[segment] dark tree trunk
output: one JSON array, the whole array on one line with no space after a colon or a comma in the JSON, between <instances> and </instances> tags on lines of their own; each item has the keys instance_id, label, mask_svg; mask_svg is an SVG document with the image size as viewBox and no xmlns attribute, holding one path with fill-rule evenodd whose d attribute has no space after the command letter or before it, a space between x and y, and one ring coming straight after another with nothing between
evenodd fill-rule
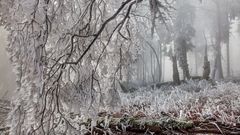
<instances>
[{"instance_id":1,"label":"dark tree trunk","mask_svg":"<svg viewBox=\"0 0 240 135\"><path fill-rule=\"evenodd\" d=\"M222 57L221 50L222 32L221 23L221 19L220 6L219 4L221 3L217 2L217 11L218 9L217 13L218 25L218 30L216 36L216 53L217 51L216 58L216 64L215 62L216 72L215 79L223 79L223 71L221 57Z\"/></svg>"},{"instance_id":2,"label":"dark tree trunk","mask_svg":"<svg viewBox=\"0 0 240 135\"><path fill-rule=\"evenodd\" d=\"M205 43L206 41L205 45L206 43L205 49L204 60L203 73L203 77L201 78L208 80L209 80L210 71L211 71L210 67L210 63L208 59L208 44L207 39L204 33Z\"/></svg>"},{"instance_id":3,"label":"dark tree trunk","mask_svg":"<svg viewBox=\"0 0 240 135\"><path fill-rule=\"evenodd\" d=\"M223 79L224 78L223 75L222 63L221 58L222 54L221 56L221 48L220 43L217 47L216 63L216 72L215 79Z\"/></svg>"},{"instance_id":4,"label":"dark tree trunk","mask_svg":"<svg viewBox=\"0 0 240 135\"><path fill-rule=\"evenodd\" d=\"M178 85L180 84L179 71L178 73L177 61L176 56L172 56L173 68L173 82Z\"/></svg>"},{"instance_id":5,"label":"dark tree trunk","mask_svg":"<svg viewBox=\"0 0 240 135\"><path fill-rule=\"evenodd\" d=\"M203 72L203 79L209 80L207 79L209 79L210 71L211 71L210 68L210 63L208 59L207 45L206 44L205 51L204 61Z\"/></svg>"},{"instance_id":6,"label":"dark tree trunk","mask_svg":"<svg viewBox=\"0 0 240 135\"><path fill-rule=\"evenodd\" d=\"M189 80L190 79L189 66L188 66L187 51L185 47L181 49L183 49L183 53L182 51L183 55L182 53L183 57L182 63L183 61L182 66L183 67L181 67L183 71L183 77L184 79L188 79Z\"/></svg>"},{"instance_id":7,"label":"dark tree trunk","mask_svg":"<svg viewBox=\"0 0 240 135\"><path fill-rule=\"evenodd\" d=\"M229 1L226 1L226 5L227 9L224 14L224 22L223 24L225 25L224 30L224 36L226 44L226 50L227 60L227 64L226 68L228 78L230 75L230 24L231 24L230 22L229 11L228 9L230 8Z\"/></svg>"}]
</instances>

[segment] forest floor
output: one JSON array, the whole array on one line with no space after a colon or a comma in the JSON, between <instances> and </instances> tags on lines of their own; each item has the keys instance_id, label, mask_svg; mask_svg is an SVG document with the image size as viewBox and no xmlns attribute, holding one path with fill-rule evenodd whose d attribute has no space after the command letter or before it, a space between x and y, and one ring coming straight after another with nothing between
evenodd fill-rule
<instances>
[{"instance_id":1,"label":"forest floor","mask_svg":"<svg viewBox=\"0 0 240 135\"><path fill-rule=\"evenodd\" d=\"M123 134L123 130L127 134L145 134L146 131L150 133L154 132L157 134L199 134L197 133L206 134L213 134L240 135L240 81L236 80L230 80L213 83L205 80L200 81L188 81L178 86L169 86L153 89L150 87L145 87L131 93L120 93L121 107L111 112L99 112L98 124L97 127L99 134L104 134L104 132L99 132L105 130L106 126L114 131L115 134ZM2 130L7 130L5 129L7 115L10 110L10 102L8 101L0 100L0 135ZM106 119L107 116L110 119Z\"/></svg>"},{"instance_id":2,"label":"forest floor","mask_svg":"<svg viewBox=\"0 0 240 135\"><path fill-rule=\"evenodd\" d=\"M204 133L227 134L240 134L240 82L237 78L233 80L230 79L219 82L211 82L203 80L199 81L188 81L178 86L170 86L162 87L158 89L151 89L147 87L139 90L132 93L123 94L120 96L122 99L122 107L124 111L130 114L136 118L139 114L141 118L142 117L158 119L163 116L162 113L163 113L171 118L182 121L191 122L195 123L193 128L191 132L185 132L188 133ZM232 130L234 132L227 132ZM227 131L226 126L228 129Z\"/></svg>"},{"instance_id":3,"label":"forest floor","mask_svg":"<svg viewBox=\"0 0 240 135\"><path fill-rule=\"evenodd\" d=\"M142 134L146 135L154 133L154 135L170 135L189 134L193 135L198 134L211 134L236 135L240 135L240 80L228 80L216 82L203 80L197 81L190 80L178 86L164 85L159 88L150 86L148 87L143 87L133 92L127 93L120 93L121 107L119 108L110 109L111 112L107 111L100 112L98 120L87 119L87 121L77 120L85 124L86 127L90 127L92 121L96 121L95 131L99 134L111 133L115 134L134 135Z\"/></svg>"}]
</instances>

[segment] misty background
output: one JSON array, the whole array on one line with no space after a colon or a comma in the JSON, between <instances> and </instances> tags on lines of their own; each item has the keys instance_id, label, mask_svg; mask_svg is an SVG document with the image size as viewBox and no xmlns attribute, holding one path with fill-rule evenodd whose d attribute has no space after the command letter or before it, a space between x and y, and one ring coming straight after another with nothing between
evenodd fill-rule
<instances>
[{"instance_id":1,"label":"misty background","mask_svg":"<svg viewBox=\"0 0 240 135\"><path fill-rule=\"evenodd\" d=\"M215 13L214 6L205 1L205 3L201 4L197 1L190 1L191 6L195 7L195 11L194 28L197 31L193 39L193 45L195 46L192 50L188 52L188 58L189 70L191 74L197 76L201 76L203 71L203 60L205 41L202 33L207 32L211 26L215 25L211 22L214 18L210 15ZM15 82L15 78L12 67L11 65L5 48L7 44L7 38L8 34L6 30L2 27L0 27L0 96L3 97L6 95L10 96L16 86ZM239 69L240 62L239 57L240 59L240 43L239 24L239 20L238 18L231 22L230 27L230 73L232 77L240 77L240 67ZM153 58L153 64L151 62L152 52L151 48L150 48L145 45L144 49L143 54L145 60L143 60L145 65L146 65L145 70L147 79L146 82L152 82L151 71L153 69L157 69L157 62ZM163 55L163 63L162 67L163 71L163 76L162 81L164 82L172 80L172 63L169 57ZM226 61L226 45L222 44L222 63L224 76L226 76L227 66ZM211 65L214 63L214 54L209 54L209 58ZM152 41L152 46L156 49L158 45L157 41ZM153 39L146 36L145 38L149 41ZM144 64L140 62L137 64L141 65ZM136 82L139 79L134 78ZM153 65L154 67L149 67ZM175 10L178 12L178 9ZM143 36L145 35L140 35ZM140 71L135 71L138 72Z\"/></svg>"},{"instance_id":2,"label":"misty background","mask_svg":"<svg viewBox=\"0 0 240 135\"><path fill-rule=\"evenodd\" d=\"M174 19L169 24L173 26L168 29L175 35L170 38L177 40L176 36L177 37L181 37L183 33L187 31L186 27L193 27L193 33L189 35L190 41L189 50L187 50L187 55L189 70L191 76L202 76L203 74L204 56L206 44L208 49L208 57L211 67L211 71L210 75L215 74L214 70L217 50L216 52L218 41L216 37L220 35L221 61L223 75L225 79L235 78L239 78L240 74L239 64L240 64L239 58L240 58L239 51L240 53L240 36L239 17L232 17L239 13L237 10L240 9L233 6L238 6L238 2L234 3L231 1L202 1L201 4L196 0L179 0L175 3L177 3L176 9L173 16ZM177 48L178 44L175 40L169 42L166 35L164 31L164 27L160 26L163 24L157 24L156 32L153 37L147 36L151 34L140 33L140 37L144 38L143 45L144 47L141 59L136 67L138 68L145 64L137 73L144 71L145 74L139 76L138 83L145 79L146 84L157 83L158 70L157 72L158 67L152 48L154 48L159 54L158 55L163 55L158 59L162 59L162 82L172 81L172 63L168 53L176 51L173 47L175 43ZM227 52L228 40L229 42L229 51L230 69L228 70L227 56ZM179 70L181 80L184 80L183 70ZM162 46L162 50L159 52L159 45ZM143 31L145 31L148 29L138 28ZM217 75L211 79L218 79ZM151 44L152 47L150 47L146 44ZM149 43L145 43L146 40ZM229 37L228 34L228 29L229 31ZM229 16L227 14L228 12Z\"/></svg>"},{"instance_id":3,"label":"misty background","mask_svg":"<svg viewBox=\"0 0 240 135\"><path fill-rule=\"evenodd\" d=\"M9 58L5 49L5 48L7 44L7 38L8 34L7 34L6 30L4 30L1 26L0 28L0 96L3 100L5 97L9 97L15 89L16 86L15 81L15 76L13 72L13 69L10 63Z\"/></svg>"}]
</instances>

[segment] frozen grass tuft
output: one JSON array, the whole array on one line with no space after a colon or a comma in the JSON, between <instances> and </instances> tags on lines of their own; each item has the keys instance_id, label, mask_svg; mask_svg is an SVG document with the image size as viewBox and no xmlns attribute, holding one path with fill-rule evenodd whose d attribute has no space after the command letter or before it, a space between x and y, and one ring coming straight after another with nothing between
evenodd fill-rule
<instances>
[{"instance_id":1,"label":"frozen grass tuft","mask_svg":"<svg viewBox=\"0 0 240 135\"><path fill-rule=\"evenodd\" d=\"M234 124L239 123L240 109L240 85L230 82L226 83L220 82L213 86L210 82L202 80L203 81L189 81L185 84L180 85L175 87L169 86L168 88L151 90L150 88L141 88L140 90L133 93L129 93L125 94L121 93L122 108L127 112L131 114L140 111L147 115L149 117L155 117L160 116L161 112L165 112L173 116L181 119L200 120L212 119L229 124Z\"/></svg>"}]
</instances>

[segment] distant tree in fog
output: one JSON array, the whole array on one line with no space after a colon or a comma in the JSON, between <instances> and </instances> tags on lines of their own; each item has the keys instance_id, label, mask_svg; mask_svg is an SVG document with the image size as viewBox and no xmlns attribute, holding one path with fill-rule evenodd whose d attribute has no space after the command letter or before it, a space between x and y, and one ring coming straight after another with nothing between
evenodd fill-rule
<instances>
[{"instance_id":1,"label":"distant tree in fog","mask_svg":"<svg viewBox=\"0 0 240 135\"><path fill-rule=\"evenodd\" d=\"M192 39L195 35L195 30L193 26L195 15L195 11L194 6L193 6L187 1L180 0L178 1L177 2L177 13L176 18L174 23L175 31L175 40L174 51L176 54L177 58L179 62L179 66L181 67L183 71L183 75L184 79L190 79L190 74L189 69L187 56L187 52L191 50L194 47L192 43Z\"/></svg>"},{"instance_id":2,"label":"distant tree in fog","mask_svg":"<svg viewBox=\"0 0 240 135\"><path fill-rule=\"evenodd\" d=\"M209 8L213 8L208 12L212 12L210 16L210 20L212 21L212 35L215 39L215 48L214 46L215 53L215 57L212 74L212 78L215 79L223 79L224 74L223 76L222 53L222 44L226 44L226 61L227 65L226 66L226 70L227 76L230 76L230 50L230 46L229 42L230 38L231 22L233 20L239 17L239 11L240 5L239 1L235 0L213 0L208 2L213 3L213 7L209 7Z\"/></svg>"}]
</instances>

